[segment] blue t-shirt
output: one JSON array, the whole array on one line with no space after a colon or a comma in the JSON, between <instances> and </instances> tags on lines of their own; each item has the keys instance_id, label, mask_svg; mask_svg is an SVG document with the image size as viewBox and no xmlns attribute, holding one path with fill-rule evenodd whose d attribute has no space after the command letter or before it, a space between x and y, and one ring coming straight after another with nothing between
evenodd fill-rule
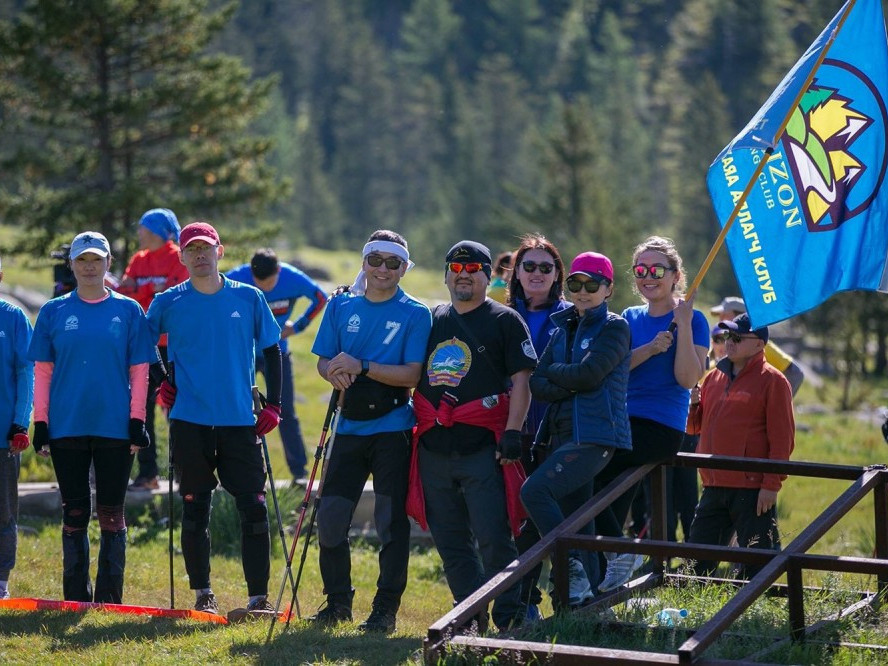
<instances>
[{"instance_id":1,"label":"blue t-shirt","mask_svg":"<svg viewBox=\"0 0 888 666\"><path fill-rule=\"evenodd\" d=\"M653 420L683 432L686 426L690 392L676 382L674 371L676 344L674 343L667 351L653 356L630 371L627 397L627 406L629 415ZM658 332L667 330L673 319L673 312L655 318L649 315L647 305L628 307L621 315L629 322L633 350L653 340ZM709 326L704 314L694 309L692 321L693 344L708 349L709 341Z\"/></svg>"},{"instance_id":2,"label":"blue t-shirt","mask_svg":"<svg viewBox=\"0 0 888 666\"><path fill-rule=\"evenodd\" d=\"M86 303L74 291L46 302L39 312L29 350L29 358L33 361L50 362L54 364L50 387L48 428L51 439L82 436L128 439L131 394L129 370L132 365L156 362L155 337L151 337L142 308L135 300L114 292L98 303Z\"/></svg>"},{"instance_id":3,"label":"blue t-shirt","mask_svg":"<svg viewBox=\"0 0 888 666\"><path fill-rule=\"evenodd\" d=\"M261 292L254 287L224 278L223 288L213 294L204 294L193 288L190 279L156 296L148 311L148 321L155 340L163 333L168 333L168 357L174 368L174 382L177 390L176 399L169 417L201 425L226 426L245 426L255 424L251 388L254 383L254 347L263 349L276 343L280 336L280 330Z\"/></svg>"},{"instance_id":4,"label":"blue t-shirt","mask_svg":"<svg viewBox=\"0 0 888 666\"><path fill-rule=\"evenodd\" d=\"M34 369L33 362L28 359L28 350L32 335L32 327L27 317L19 307L0 299L0 449L7 449L9 444L5 436L13 422L27 428L29 423L33 400Z\"/></svg>"},{"instance_id":5,"label":"blue t-shirt","mask_svg":"<svg viewBox=\"0 0 888 666\"><path fill-rule=\"evenodd\" d=\"M299 298L306 298L310 301L308 307L294 324L296 331L301 331L319 312L326 301L326 296L320 286L299 269L289 264L281 262L277 283L269 292L262 292L280 328L283 329L290 316ZM249 264L244 264L227 272L226 277L256 287L255 280ZM288 352L288 340L284 338L278 341L283 355Z\"/></svg>"},{"instance_id":6,"label":"blue t-shirt","mask_svg":"<svg viewBox=\"0 0 888 666\"><path fill-rule=\"evenodd\" d=\"M356 358L384 364L399 365L424 362L427 342L431 328L431 315L429 309L399 288L392 298L379 303L369 301L363 296L356 296L346 293L331 300L328 304L311 351L320 357L331 359L342 351ZM341 418L337 431L345 435L365 435L411 429L415 424L412 403L397 408L382 417L367 421L357 421Z\"/></svg>"}]
</instances>

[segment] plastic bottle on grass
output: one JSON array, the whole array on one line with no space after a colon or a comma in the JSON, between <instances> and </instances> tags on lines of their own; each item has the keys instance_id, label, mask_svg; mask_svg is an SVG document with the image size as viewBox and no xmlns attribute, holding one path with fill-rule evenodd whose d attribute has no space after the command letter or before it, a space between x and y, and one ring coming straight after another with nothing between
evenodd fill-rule
<instances>
[{"instance_id":1,"label":"plastic bottle on grass","mask_svg":"<svg viewBox=\"0 0 888 666\"><path fill-rule=\"evenodd\" d=\"M655 616L658 624L662 626L673 627L680 623L685 618L689 615L687 609L664 608Z\"/></svg>"}]
</instances>

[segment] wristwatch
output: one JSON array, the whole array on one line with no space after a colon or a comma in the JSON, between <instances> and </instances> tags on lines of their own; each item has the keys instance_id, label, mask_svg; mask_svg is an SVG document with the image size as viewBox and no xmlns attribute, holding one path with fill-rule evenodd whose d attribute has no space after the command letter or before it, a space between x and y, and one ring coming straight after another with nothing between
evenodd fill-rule
<instances>
[{"instance_id":1,"label":"wristwatch","mask_svg":"<svg viewBox=\"0 0 888 666\"><path fill-rule=\"evenodd\" d=\"M369 374L370 368L370 361L365 359L361 361L361 371L360 376L365 376Z\"/></svg>"}]
</instances>

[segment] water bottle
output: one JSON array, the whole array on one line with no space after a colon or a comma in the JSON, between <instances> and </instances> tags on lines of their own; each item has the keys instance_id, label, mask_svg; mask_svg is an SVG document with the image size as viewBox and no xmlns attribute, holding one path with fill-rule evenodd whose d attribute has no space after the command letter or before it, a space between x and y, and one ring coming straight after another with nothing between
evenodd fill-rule
<instances>
[{"instance_id":1,"label":"water bottle","mask_svg":"<svg viewBox=\"0 0 888 666\"><path fill-rule=\"evenodd\" d=\"M680 609L672 608L663 608L656 616L657 623L662 626L673 627L688 616L688 612L685 608Z\"/></svg>"}]
</instances>

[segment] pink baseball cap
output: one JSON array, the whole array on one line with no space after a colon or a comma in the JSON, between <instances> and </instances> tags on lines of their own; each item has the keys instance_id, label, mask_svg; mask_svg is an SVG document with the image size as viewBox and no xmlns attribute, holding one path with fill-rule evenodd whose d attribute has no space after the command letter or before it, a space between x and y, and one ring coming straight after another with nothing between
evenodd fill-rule
<instances>
[{"instance_id":1,"label":"pink baseball cap","mask_svg":"<svg viewBox=\"0 0 888 666\"><path fill-rule=\"evenodd\" d=\"M201 240L212 245L220 245L220 239L218 234L214 227L205 222L194 222L185 226L181 231L179 237L179 242L180 248L184 248L193 241Z\"/></svg>"},{"instance_id":2,"label":"pink baseball cap","mask_svg":"<svg viewBox=\"0 0 888 666\"><path fill-rule=\"evenodd\" d=\"M602 254L590 251L579 254L571 264L569 275L580 273L584 274L590 277L603 277L612 283L614 274L612 263L609 258Z\"/></svg>"}]
</instances>

